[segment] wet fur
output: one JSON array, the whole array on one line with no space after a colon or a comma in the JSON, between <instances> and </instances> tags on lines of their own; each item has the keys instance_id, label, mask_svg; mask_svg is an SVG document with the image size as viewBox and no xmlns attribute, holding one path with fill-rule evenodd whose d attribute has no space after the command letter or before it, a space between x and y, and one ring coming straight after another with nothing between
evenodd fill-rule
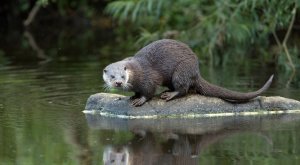
<instances>
[{"instance_id":1,"label":"wet fur","mask_svg":"<svg viewBox=\"0 0 300 165\"><path fill-rule=\"evenodd\" d=\"M135 94L132 98L132 104L135 106L140 106L153 97L158 86L164 86L169 88L170 90L162 94L161 98L168 101L176 97L180 97L186 95L190 90L194 90L198 93L202 95L221 98L225 100L236 102L242 102L247 101L256 97L267 89L270 85L273 78L273 74L269 79L265 85L260 89L258 91L246 93L235 92L209 83L201 77L199 68L198 59L194 52L185 44L178 41L167 39L163 39L151 43L140 50L132 57L127 58L123 60L109 65L104 69L103 78L106 84L110 87L116 87L135 92ZM116 82L120 82L123 86L115 86ZM113 75L114 79L109 77Z\"/></svg>"}]
</instances>

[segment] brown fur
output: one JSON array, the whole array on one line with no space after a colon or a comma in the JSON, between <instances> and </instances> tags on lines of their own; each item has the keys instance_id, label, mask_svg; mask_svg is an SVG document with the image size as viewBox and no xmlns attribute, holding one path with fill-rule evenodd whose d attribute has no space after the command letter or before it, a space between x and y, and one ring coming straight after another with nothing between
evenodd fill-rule
<instances>
[{"instance_id":1,"label":"brown fur","mask_svg":"<svg viewBox=\"0 0 300 165\"><path fill-rule=\"evenodd\" d=\"M132 104L135 106L139 106L143 104L154 96L157 86L167 86L171 91L164 92L161 96L162 99L169 100L186 95L192 89L202 95L214 97L218 97L225 100L237 102L247 101L256 97L267 89L270 85L273 78L273 74L262 88L254 92L245 93L235 92L209 83L201 77L199 68L198 59L194 52L185 44L178 41L167 39L163 39L151 43L140 50L132 58L127 58L119 62L108 65L104 71L104 77L106 77L106 83L117 82L122 82L121 88L126 85L126 89L136 92L132 98L133 100ZM107 80L109 72L123 72L123 70L119 69L121 64L124 65L124 72L128 72L129 77L124 79L128 81L123 81L117 78L117 80Z\"/></svg>"}]
</instances>

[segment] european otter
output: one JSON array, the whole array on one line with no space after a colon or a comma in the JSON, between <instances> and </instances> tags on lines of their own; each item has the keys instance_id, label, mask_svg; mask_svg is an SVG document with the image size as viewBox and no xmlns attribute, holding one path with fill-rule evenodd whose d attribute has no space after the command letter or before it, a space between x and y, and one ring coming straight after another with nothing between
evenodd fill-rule
<instances>
[{"instance_id":1,"label":"european otter","mask_svg":"<svg viewBox=\"0 0 300 165\"><path fill-rule=\"evenodd\" d=\"M163 39L151 43L140 50L132 57L127 58L121 61L110 64L103 70L103 78L108 88L113 87L135 92L135 95L131 97L133 106L140 106L153 97L155 93L157 86L164 86L169 88L169 91L163 92L161 98L168 101L176 97L180 97L186 95L188 91L193 90L202 95L221 98L228 101L237 102L242 102L247 101L256 97L267 89L270 85L274 76L272 75L262 88L254 92L242 93L229 90L209 83L201 77L199 68L198 59L194 52L185 44L175 40Z\"/></svg>"}]
</instances>

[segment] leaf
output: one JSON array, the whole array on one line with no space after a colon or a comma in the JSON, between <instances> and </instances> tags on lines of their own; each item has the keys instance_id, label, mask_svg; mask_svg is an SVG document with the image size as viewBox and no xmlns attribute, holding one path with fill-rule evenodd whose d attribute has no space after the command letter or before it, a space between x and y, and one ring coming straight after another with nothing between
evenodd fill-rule
<instances>
[{"instance_id":1,"label":"leaf","mask_svg":"<svg viewBox=\"0 0 300 165\"><path fill-rule=\"evenodd\" d=\"M154 1L155 0L150 0L146 1L148 2L147 8L149 13L152 12L152 8Z\"/></svg>"},{"instance_id":2,"label":"leaf","mask_svg":"<svg viewBox=\"0 0 300 165\"><path fill-rule=\"evenodd\" d=\"M132 21L135 22L137 18L137 16L139 12L141 5L142 1L141 1L137 2L137 3L133 11L132 16Z\"/></svg>"}]
</instances>

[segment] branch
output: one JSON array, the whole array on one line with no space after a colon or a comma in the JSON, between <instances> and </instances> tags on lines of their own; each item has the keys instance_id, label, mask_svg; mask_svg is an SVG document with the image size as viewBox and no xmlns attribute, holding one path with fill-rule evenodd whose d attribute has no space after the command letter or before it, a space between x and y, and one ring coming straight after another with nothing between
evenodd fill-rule
<instances>
[{"instance_id":1,"label":"branch","mask_svg":"<svg viewBox=\"0 0 300 165\"><path fill-rule=\"evenodd\" d=\"M292 73L288 81L287 82L286 86L288 87L290 84L295 75L296 70L290 54L287 47L287 44L286 44L290 36L292 29L292 28L294 24L296 15L297 3L295 3L295 6L292 11L292 18L287 31L285 36L283 42L281 43L275 31L272 32L273 36L274 36L275 40L278 45L280 49L280 52L283 49L286 55L290 66L292 70Z\"/></svg>"},{"instance_id":2,"label":"branch","mask_svg":"<svg viewBox=\"0 0 300 165\"><path fill-rule=\"evenodd\" d=\"M29 31L25 31L24 34L24 35L28 40L29 44L32 48L35 52L36 50L37 56L37 57L44 60L44 62L47 62L51 60L51 58L47 56L44 52L44 50L39 47L36 42L34 38L30 32Z\"/></svg>"},{"instance_id":3,"label":"branch","mask_svg":"<svg viewBox=\"0 0 300 165\"><path fill-rule=\"evenodd\" d=\"M296 2L294 9L292 11L292 19L290 23L286 34L283 41L282 45L286 55L288 59L290 65L293 71L295 71L295 67L293 62L292 60L286 44L288 40L293 26L295 21L296 13L297 4Z\"/></svg>"},{"instance_id":4,"label":"branch","mask_svg":"<svg viewBox=\"0 0 300 165\"><path fill-rule=\"evenodd\" d=\"M39 2L40 1L36 1L35 5L31 10L27 18L24 22L25 23L23 23L25 27L27 27L31 24L35 17L41 6Z\"/></svg>"}]
</instances>

